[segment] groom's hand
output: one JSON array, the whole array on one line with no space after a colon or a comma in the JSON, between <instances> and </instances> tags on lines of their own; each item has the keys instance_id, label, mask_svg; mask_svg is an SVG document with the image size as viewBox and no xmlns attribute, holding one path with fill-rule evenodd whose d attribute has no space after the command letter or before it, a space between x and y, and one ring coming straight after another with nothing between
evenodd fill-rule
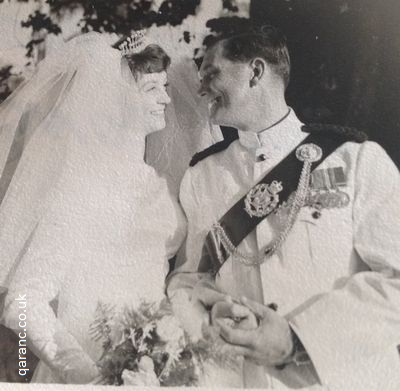
<instances>
[{"instance_id":1,"label":"groom's hand","mask_svg":"<svg viewBox=\"0 0 400 391\"><path fill-rule=\"evenodd\" d=\"M232 300L230 296L217 290L213 282L206 280L202 280L193 288L191 302L198 310L202 315L202 317L206 325L210 325L210 312L215 303L220 302L231 302Z\"/></svg>"},{"instance_id":2,"label":"groom's hand","mask_svg":"<svg viewBox=\"0 0 400 391\"><path fill-rule=\"evenodd\" d=\"M289 325L286 319L282 317L275 311L268 307L243 297L242 302L247 307L255 314L259 322L258 327L251 329L238 328L241 324L232 327L223 322L219 322L220 332L221 337L226 341L224 348L232 353L242 355L259 365L275 366L284 363L290 358L293 348L292 333Z\"/></svg>"},{"instance_id":3,"label":"groom's hand","mask_svg":"<svg viewBox=\"0 0 400 391\"><path fill-rule=\"evenodd\" d=\"M219 335L219 329L212 324L211 320L212 312L211 312L216 303L231 303L232 299L230 296L217 290L214 281L203 279L194 288L192 292L191 302L196 314L195 318L198 318L195 321L200 327L202 338L210 340L216 343L220 342L224 343Z\"/></svg>"},{"instance_id":4,"label":"groom's hand","mask_svg":"<svg viewBox=\"0 0 400 391\"><path fill-rule=\"evenodd\" d=\"M240 304L236 302L230 301L221 301L214 304L211 311L211 324L218 327L221 322L233 328L248 329L252 329L257 328L258 324L257 319L253 312L247 307Z\"/></svg>"}]
</instances>

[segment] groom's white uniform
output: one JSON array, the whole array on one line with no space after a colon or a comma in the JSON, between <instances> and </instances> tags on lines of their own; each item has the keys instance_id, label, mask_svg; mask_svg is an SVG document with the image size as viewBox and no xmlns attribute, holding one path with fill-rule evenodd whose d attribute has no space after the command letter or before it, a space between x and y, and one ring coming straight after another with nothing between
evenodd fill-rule
<instances>
[{"instance_id":1,"label":"groom's white uniform","mask_svg":"<svg viewBox=\"0 0 400 391\"><path fill-rule=\"evenodd\" d=\"M308 387L319 382L333 389L366 389L399 390L400 386L400 288L400 179L398 170L382 148L372 142L357 143L347 142L330 155L318 168L342 167L346 178L345 187L341 188L350 198L349 205L340 208L322 209L320 217L316 219L311 207L303 207L291 232L279 251L259 267L248 267L228 259L217 274L216 284L219 289L234 296L245 293L267 303L277 302L279 313L286 317L301 340L313 363L300 366L291 363L281 370L265 367L264 387L282 389ZM239 138L225 151L208 157L186 172L181 187L181 202L189 222L185 258L172 275L168 289L171 296L176 289L193 287L204 275L196 272L205 238L212 225L238 200L304 139L307 134L301 131L301 123L292 111L283 122L262 133L239 132ZM279 217L275 215L266 219L239 245L239 249L254 254L270 242L281 227Z\"/></svg>"}]
</instances>

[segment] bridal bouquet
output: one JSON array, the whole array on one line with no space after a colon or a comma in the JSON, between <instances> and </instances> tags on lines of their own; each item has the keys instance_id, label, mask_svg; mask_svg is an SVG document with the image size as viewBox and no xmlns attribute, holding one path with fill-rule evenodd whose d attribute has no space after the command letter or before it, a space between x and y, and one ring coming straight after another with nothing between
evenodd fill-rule
<instances>
[{"instance_id":1,"label":"bridal bouquet","mask_svg":"<svg viewBox=\"0 0 400 391\"><path fill-rule=\"evenodd\" d=\"M225 356L223 357L211 339L192 342L175 317L169 304L165 301L155 304L143 302L135 309L126 307L118 312L115 307L100 303L97 308L95 319L90 328L92 338L96 341L102 342L104 352L98 363L102 378L102 383L112 385L181 386L196 386L204 364L205 360L212 360L225 365L232 359Z\"/></svg>"}]
</instances>

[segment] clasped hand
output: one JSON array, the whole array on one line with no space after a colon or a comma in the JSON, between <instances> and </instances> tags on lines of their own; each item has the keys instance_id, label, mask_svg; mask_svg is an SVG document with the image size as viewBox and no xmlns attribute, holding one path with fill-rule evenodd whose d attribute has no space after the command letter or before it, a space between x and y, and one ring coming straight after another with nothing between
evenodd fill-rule
<instances>
[{"instance_id":1,"label":"clasped hand","mask_svg":"<svg viewBox=\"0 0 400 391\"><path fill-rule=\"evenodd\" d=\"M271 309L254 301L244 298L242 298L240 303L226 303L218 302L213 306L211 324L216 326L220 335L226 344L224 348L231 352L244 356L259 365L267 365L271 366L278 365L285 363L289 358L293 349L292 334L287 320Z\"/></svg>"},{"instance_id":2,"label":"clasped hand","mask_svg":"<svg viewBox=\"0 0 400 391\"><path fill-rule=\"evenodd\" d=\"M204 328L204 332L212 334L218 333L220 337L221 349L233 354L241 355L259 365L275 366L288 362L293 349L292 333L289 324L286 319L270 308L244 297L239 302L234 302L230 296L217 291L211 286L203 285L196 293L197 302L211 309L210 323Z\"/></svg>"}]
</instances>

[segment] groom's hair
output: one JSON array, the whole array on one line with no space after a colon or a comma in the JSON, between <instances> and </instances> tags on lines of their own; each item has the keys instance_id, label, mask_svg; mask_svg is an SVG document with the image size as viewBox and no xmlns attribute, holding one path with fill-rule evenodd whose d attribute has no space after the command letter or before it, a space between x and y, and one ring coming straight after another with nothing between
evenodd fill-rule
<instances>
[{"instance_id":1,"label":"groom's hair","mask_svg":"<svg viewBox=\"0 0 400 391\"><path fill-rule=\"evenodd\" d=\"M233 62L246 62L258 57L262 58L269 64L271 68L277 75L281 77L286 88L288 84L290 76L290 58L286 42L286 38L280 30L273 26L269 25L263 25L261 26L248 26L245 30L235 34L227 35L221 35L210 41L209 48L216 45L217 43L221 43L223 48L223 54L225 58Z\"/></svg>"},{"instance_id":2,"label":"groom's hair","mask_svg":"<svg viewBox=\"0 0 400 391\"><path fill-rule=\"evenodd\" d=\"M170 58L164 50L159 46L155 44L152 44L145 47L141 52L128 55L125 56L131 71L136 80L140 74L158 73L167 70L171 62Z\"/></svg>"}]
</instances>

